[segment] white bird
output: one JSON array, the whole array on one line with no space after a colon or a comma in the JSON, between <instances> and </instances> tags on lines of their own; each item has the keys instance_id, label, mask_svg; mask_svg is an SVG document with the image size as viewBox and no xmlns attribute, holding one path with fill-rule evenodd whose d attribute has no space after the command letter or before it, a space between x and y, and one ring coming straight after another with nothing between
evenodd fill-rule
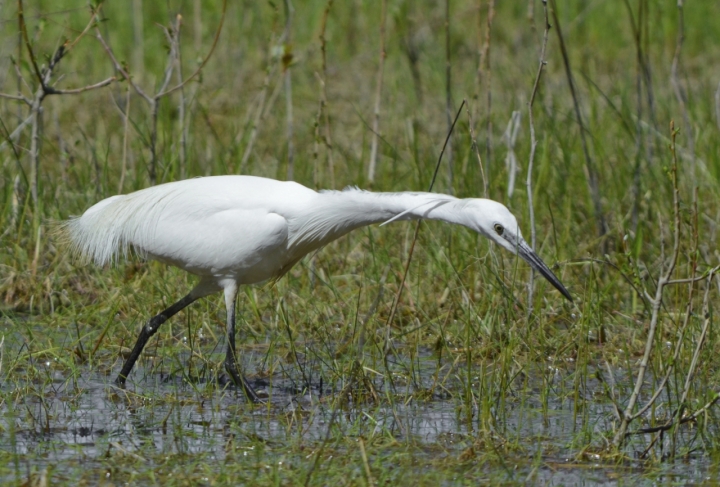
<instances>
[{"instance_id":1,"label":"white bird","mask_svg":"<svg viewBox=\"0 0 720 487\"><path fill-rule=\"evenodd\" d=\"M238 368L235 344L235 307L239 286L280 278L306 255L357 228L373 224L398 220L429 219L459 224L475 231L525 260L568 299L573 300L565 287L522 238L516 219L503 204L487 199L459 199L449 195L417 192L377 193L351 188L340 191L329 190L317 192L297 183L250 176L217 176L191 179L159 185L129 194L110 197L92 206L82 216L65 221L64 226L73 250L100 265L108 264L132 250L143 256L176 266L200 277L198 283L187 295L151 319L143 326L135 346L116 379L118 385L123 386L133 366L149 339L165 321L196 300L219 291L224 292L227 315L227 344L225 368L236 385L242 386L250 400L258 400L258 396Z\"/></svg>"}]
</instances>

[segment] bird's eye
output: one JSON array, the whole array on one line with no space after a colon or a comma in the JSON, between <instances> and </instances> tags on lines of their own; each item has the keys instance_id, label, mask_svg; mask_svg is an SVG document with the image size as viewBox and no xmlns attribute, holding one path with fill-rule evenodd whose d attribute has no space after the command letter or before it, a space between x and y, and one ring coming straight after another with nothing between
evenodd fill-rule
<instances>
[{"instance_id":1,"label":"bird's eye","mask_svg":"<svg viewBox=\"0 0 720 487\"><path fill-rule=\"evenodd\" d=\"M503 235L504 231L504 229L502 225L496 223L494 226L494 228L497 234L501 236Z\"/></svg>"}]
</instances>

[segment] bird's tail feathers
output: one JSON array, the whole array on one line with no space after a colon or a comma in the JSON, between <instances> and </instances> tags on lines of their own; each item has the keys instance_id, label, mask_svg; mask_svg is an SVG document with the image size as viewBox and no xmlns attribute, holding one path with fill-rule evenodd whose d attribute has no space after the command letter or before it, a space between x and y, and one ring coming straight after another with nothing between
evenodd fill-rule
<instances>
[{"instance_id":1,"label":"bird's tail feathers","mask_svg":"<svg viewBox=\"0 0 720 487\"><path fill-rule=\"evenodd\" d=\"M153 211L140 211L144 207L157 208L163 206L157 197L151 193L141 191L130 196L126 195L114 196L101 201L86 211L82 216L69 219L58 226L61 241L68 245L72 253L87 261L92 261L99 265L111 264L120 258L126 259L131 250L142 255L143 244L152 234L155 222Z\"/></svg>"}]
</instances>

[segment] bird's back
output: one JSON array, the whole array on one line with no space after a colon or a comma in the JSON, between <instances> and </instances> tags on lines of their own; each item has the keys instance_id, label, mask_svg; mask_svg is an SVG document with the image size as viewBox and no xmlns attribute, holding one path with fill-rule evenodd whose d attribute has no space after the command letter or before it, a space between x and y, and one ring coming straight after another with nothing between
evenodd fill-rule
<instances>
[{"instance_id":1,"label":"bird's back","mask_svg":"<svg viewBox=\"0 0 720 487\"><path fill-rule=\"evenodd\" d=\"M192 179L159 185L126 195L114 196L101 201L86 211L81 217L71 220L65 225L73 247L80 253L101 265L111 262L120 255L125 256L131 247L141 254L169 263L201 276L243 274L241 281L256 282L272 277L278 272L277 267L285 265L288 233L286 216L319 196L316 192L296 183L249 176L218 176Z\"/></svg>"}]
</instances>

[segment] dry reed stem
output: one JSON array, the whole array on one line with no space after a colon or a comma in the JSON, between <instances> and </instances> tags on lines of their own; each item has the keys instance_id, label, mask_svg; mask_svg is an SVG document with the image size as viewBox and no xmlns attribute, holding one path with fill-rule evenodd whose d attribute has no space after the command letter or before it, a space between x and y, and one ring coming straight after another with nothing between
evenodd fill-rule
<instances>
[{"instance_id":1,"label":"dry reed stem","mask_svg":"<svg viewBox=\"0 0 720 487\"><path fill-rule=\"evenodd\" d=\"M381 103L384 71L384 64L386 55L385 46L386 17L387 9L387 0L382 0L380 30L380 50L375 97L372 128L371 150L368 171L368 180L371 185L374 181L376 172L379 132L380 107Z\"/></svg>"},{"instance_id":2,"label":"dry reed stem","mask_svg":"<svg viewBox=\"0 0 720 487\"><path fill-rule=\"evenodd\" d=\"M451 128L453 124L452 93L452 71L450 41L450 0L445 0L445 20L444 24L445 30L445 69L446 115L447 129L449 133L452 133ZM453 194L453 171L454 173L453 162L454 164L452 137L450 137L447 148L448 184L448 194Z\"/></svg>"},{"instance_id":3,"label":"dry reed stem","mask_svg":"<svg viewBox=\"0 0 720 487\"><path fill-rule=\"evenodd\" d=\"M693 132L687 105L686 95L682 87L679 79L680 59L685 36L684 29L684 17L683 0L677 0L678 22L678 32L676 42L675 50L671 67L671 75L670 79L676 98L681 110L684 128L687 139L687 145L691 157L690 174L689 178L694 184L695 180L695 149Z\"/></svg>"},{"instance_id":4,"label":"dry reed stem","mask_svg":"<svg viewBox=\"0 0 720 487\"><path fill-rule=\"evenodd\" d=\"M488 182L486 177L482 160L477 143L476 136L474 130L474 123L470 109L469 105L465 98L462 103L465 104L468 117L468 127L471 139L471 149L476 155L479 166L482 181L483 185L483 197L486 198L488 197Z\"/></svg>"},{"instance_id":5,"label":"dry reed stem","mask_svg":"<svg viewBox=\"0 0 720 487\"><path fill-rule=\"evenodd\" d=\"M593 160L590 155L586 134L587 130L584 123L580 109L579 99L576 89L569 60L569 57L557 13L557 8L555 0L550 0L552 5L552 12L561 52L566 75L572 98L574 110L579 128L581 141L585 162L587 179L588 185L593 203L595 216L597 224L599 237L603 237L607 232L607 227L603 211L598 179L598 174Z\"/></svg>"},{"instance_id":6,"label":"dry reed stem","mask_svg":"<svg viewBox=\"0 0 720 487\"><path fill-rule=\"evenodd\" d=\"M334 0L328 0L328 2L322 16L319 38L322 63L321 71L322 75L315 74L318 78L320 89L320 93L318 110L315 122L315 139L313 149L314 162L313 183L317 190L319 183L319 147L320 139L323 138L327 151L328 174L331 188L335 188L334 163L330 127L329 116L327 112L327 90L326 86L327 74L327 49L325 36L328 17ZM321 130L320 126L324 121L324 136L321 136Z\"/></svg>"},{"instance_id":7,"label":"dry reed stem","mask_svg":"<svg viewBox=\"0 0 720 487\"><path fill-rule=\"evenodd\" d=\"M286 126L287 148L287 180L294 180L294 158L293 127L294 123L293 118L292 86L291 69L293 58L291 40L291 28L294 11L290 0L284 0L286 18L286 22L283 34L284 54L282 60L284 72L284 81L286 100Z\"/></svg>"},{"instance_id":8,"label":"dry reed stem","mask_svg":"<svg viewBox=\"0 0 720 487\"><path fill-rule=\"evenodd\" d=\"M538 67L536 76L528 105L528 113L530 132L531 145L528 163L526 185L531 233L531 248L536 251L536 231L532 185L532 175L537 144L535 129L533 108L535 99L538 91L542 74L546 64L545 57L550 28L547 5L547 0L543 0L544 22L544 31ZM535 271L531 269L528 285L528 316L532 315L533 309L534 281Z\"/></svg>"}]
</instances>

